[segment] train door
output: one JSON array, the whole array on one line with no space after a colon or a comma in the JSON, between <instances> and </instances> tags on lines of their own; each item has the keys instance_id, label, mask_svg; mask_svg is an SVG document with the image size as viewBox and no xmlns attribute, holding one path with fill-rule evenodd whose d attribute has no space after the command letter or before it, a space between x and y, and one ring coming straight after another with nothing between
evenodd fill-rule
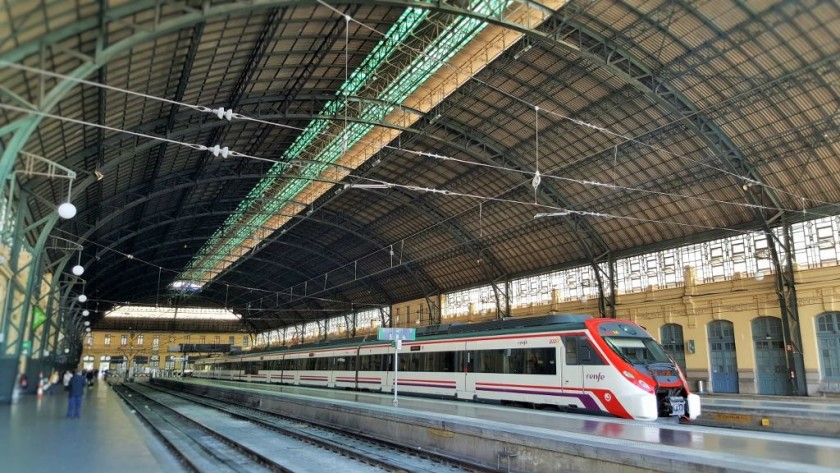
<instances>
[{"instance_id":1,"label":"train door","mask_svg":"<svg viewBox=\"0 0 840 473\"><path fill-rule=\"evenodd\" d=\"M738 393L738 380L736 350L733 325L730 321L721 320L710 323L708 327L712 390L715 393Z\"/></svg>"},{"instance_id":2,"label":"train door","mask_svg":"<svg viewBox=\"0 0 840 473\"><path fill-rule=\"evenodd\" d=\"M563 361L560 366L559 374L561 377L564 396L566 400L565 405L571 407L581 408L585 406L584 399L584 374L583 365L581 361L580 339L586 339L582 336L567 336L562 338L564 351Z\"/></svg>"},{"instance_id":3,"label":"train door","mask_svg":"<svg viewBox=\"0 0 840 473\"><path fill-rule=\"evenodd\" d=\"M758 317L751 322L755 350L758 394L769 395L792 395L792 385L786 358L782 330L781 319L774 317Z\"/></svg>"},{"instance_id":4,"label":"train door","mask_svg":"<svg viewBox=\"0 0 840 473\"><path fill-rule=\"evenodd\" d=\"M661 343L666 352L675 360L684 374L686 373L685 348L682 325L676 324L665 324L661 329Z\"/></svg>"},{"instance_id":5,"label":"train door","mask_svg":"<svg viewBox=\"0 0 840 473\"><path fill-rule=\"evenodd\" d=\"M456 370L455 376L456 380L456 397L462 399L470 399L475 400L481 397L478 391L477 380L480 376L475 369L480 357L481 350L470 351L466 349L472 345L466 342L463 351L458 351L454 354ZM459 371L463 373L463 377L457 372ZM510 352L510 350L505 351Z\"/></svg>"}]
</instances>

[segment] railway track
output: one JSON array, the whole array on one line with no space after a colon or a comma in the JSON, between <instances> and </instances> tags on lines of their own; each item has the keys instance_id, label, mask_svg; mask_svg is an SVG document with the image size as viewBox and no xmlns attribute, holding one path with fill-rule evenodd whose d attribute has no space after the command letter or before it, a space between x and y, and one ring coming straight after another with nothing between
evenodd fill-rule
<instances>
[{"instance_id":1,"label":"railway track","mask_svg":"<svg viewBox=\"0 0 840 473\"><path fill-rule=\"evenodd\" d=\"M123 398L183 461L186 466L194 471L263 471L304 472L334 470L344 473L373 471L446 473L451 472L489 472L497 470L458 459L399 445L328 427L305 423L250 407L212 400L193 395L144 384L130 384L115 388Z\"/></svg>"}]
</instances>

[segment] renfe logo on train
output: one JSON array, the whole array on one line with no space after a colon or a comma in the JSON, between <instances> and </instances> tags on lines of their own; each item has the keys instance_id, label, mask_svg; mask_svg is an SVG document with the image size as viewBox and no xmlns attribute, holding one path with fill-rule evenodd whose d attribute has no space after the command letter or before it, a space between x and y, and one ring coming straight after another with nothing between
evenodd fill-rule
<instances>
[{"instance_id":1,"label":"renfe logo on train","mask_svg":"<svg viewBox=\"0 0 840 473\"><path fill-rule=\"evenodd\" d=\"M599 382L605 379L605 375L602 373L597 373L595 374L588 374L587 373L586 378L590 380L594 380L597 382Z\"/></svg>"}]
</instances>

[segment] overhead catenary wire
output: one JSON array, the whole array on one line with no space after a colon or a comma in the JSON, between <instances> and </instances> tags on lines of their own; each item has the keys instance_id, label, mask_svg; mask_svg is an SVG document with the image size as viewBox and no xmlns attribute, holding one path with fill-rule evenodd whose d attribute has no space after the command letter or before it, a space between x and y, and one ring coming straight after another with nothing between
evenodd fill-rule
<instances>
[{"instance_id":1,"label":"overhead catenary wire","mask_svg":"<svg viewBox=\"0 0 840 473\"><path fill-rule=\"evenodd\" d=\"M258 123L300 131L304 128L290 126L239 114L233 114L230 110L214 109L198 105L179 102L159 97L60 74L28 66L0 61L0 65L4 65L25 71L73 81L118 92L134 95L171 104L182 106L202 112L209 112L221 118L226 115L229 120L233 117ZM217 156L241 157L275 163L280 161L237 152L218 145L210 147L197 144L185 143L170 139L106 126L98 124L31 110L31 109L0 104L6 108L24 113L34 113L53 118L103 129L131 134L140 137L159 140L186 146L202 151L208 151ZM699 201L752 208L771 211L780 210L791 212L802 211L802 209L780 209L775 207L739 202L724 201L680 194L655 191L624 186L619 187L588 180L578 180L556 176L546 175L547 178L560 179L580 184L606 187L632 192L640 192L685 199L695 199ZM449 160L471 165L488 167L502 171L528 174L528 172L502 166L496 166L432 153L416 152L416 154L443 160ZM797 198L803 202L809 201L823 205L837 205L832 203L816 200L777 189L743 176L735 176L742 182L764 186ZM614 134L630 141L680 157L684 157L634 139ZM538 185L541 177L537 166L531 177L531 186ZM576 120L561 114L561 118L569 119L575 122L584 123L591 128L611 133L604 128ZM384 148L408 152L413 151L385 144ZM535 122L538 118L539 106L533 105L536 113ZM347 118L346 95L345 93L345 128ZM537 121L536 147L538 150L538 123ZM729 172L712 166L713 169L730 174ZM344 15L345 21L349 23L349 15ZM615 145L614 157L617 157L617 145ZM814 212L815 217L821 215ZM453 66L445 64L448 68Z\"/></svg>"},{"instance_id":2,"label":"overhead catenary wire","mask_svg":"<svg viewBox=\"0 0 840 473\"><path fill-rule=\"evenodd\" d=\"M72 81L96 87L103 87L108 90L138 96L152 100L159 100L165 103L186 107L201 112L210 113L219 117L228 119L235 118L262 124L301 131L304 129L244 115L220 108L214 109L199 105L180 102L152 95L94 82L32 67L0 60L0 65L23 70L29 72ZM689 160L697 164L734 177L740 183L748 183L752 185L759 185L778 192L822 205L837 205L837 204L813 199L795 194L755 181L748 177L735 174L730 171L704 163L689 158L649 144L632 137L628 137L611 131L605 128L576 119L555 111L546 110L547 113L572 122L633 143L679 158ZM275 163L281 161L240 153L218 145L212 147L196 144L191 144L131 131L114 128L70 118L63 118L67 121L98 127L105 130L120 131L140 137L155 139L183 145L202 151L209 151L215 155L241 157ZM528 173L519 170L503 166L490 166L485 163L478 163L473 161L458 159L431 153L416 153L421 155L444 160L449 160L476 165L492 167L496 169L511 172ZM540 107L501 90L488 83L478 80L481 84L493 89L534 109L536 113L536 129L538 126L538 114ZM15 106L0 104L10 109L22 112L38 114L52 118L59 118L55 115ZM731 205L740 205L746 207L757 207L753 204L740 203L710 199L708 201ZM531 178L532 186L539 181L541 176L537 167ZM346 129L348 119L347 112L347 94L344 92L345 100L344 120ZM669 193L662 193L671 196L677 195L687 199L703 199L698 197ZM761 207L767 210L801 211L801 209L778 209L774 207ZM385 144L382 148L403 151L411 151ZM594 181L571 180L583 184L593 184ZM347 23L353 18L348 15L342 14ZM627 191L638 191L631 187L621 187ZM535 137L538 154L538 128ZM442 63L443 67L454 67L447 63ZM327 132L329 136L337 137L337 135ZM685 118L684 117L671 122L675 123ZM419 54L423 52L408 48ZM400 104L391 104L396 107ZM617 144L615 148L617 154Z\"/></svg>"},{"instance_id":3,"label":"overhead catenary wire","mask_svg":"<svg viewBox=\"0 0 840 473\"><path fill-rule=\"evenodd\" d=\"M575 179L559 176L545 175L494 165L450 157L433 153L423 152L407 149L399 149L399 151L429 157L435 159L454 161L477 166L506 171L532 176L530 183L538 186L542 178L561 180L589 186L615 188L630 192L638 192L701 201L711 203L749 208L758 208L766 210L785 210L791 212L801 211L797 209L779 209L772 207L746 203L726 201L659 191L655 191L624 186L617 186L596 181ZM0 103L0 108L13 111L38 115L48 118L84 126L89 126L119 133L123 133L142 138L161 141L201 151L206 151L223 158L232 157L238 157L273 163L282 163L293 166L303 166L294 162L283 161L241 153L218 145L211 147L133 131L117 128L40 111L34 111L8 104ZM372 180L363 176L349 174L345 177L371 181L387 185L391 187L399 187L410 190L460 196L533 205L538 202L530 203L522 202L509 199L497 199L460 193L453 191ZM595 215L599 212L574 211L582 215ZM332 167L333 163L321 163ZM543 205L548 208L557 209L551 206ZM299 175L300 179L308 179ZM811 212L815 215L821 214Z\"/></svg>"}]
</instances>

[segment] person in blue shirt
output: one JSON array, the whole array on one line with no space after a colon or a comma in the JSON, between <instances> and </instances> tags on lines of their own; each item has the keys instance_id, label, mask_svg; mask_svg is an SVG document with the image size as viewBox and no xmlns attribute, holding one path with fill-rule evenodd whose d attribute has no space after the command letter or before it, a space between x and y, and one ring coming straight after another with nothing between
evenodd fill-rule
<instances>
[{"instance_id":1,"label":"person in blue shirt","mask_svg":"<svg viewBox=\"0 0 840 473\"><path fill-rule=\"evenodd\" d=\"M69 383L69 398L67 414L66 418L79 418L80 416L82 398L86 384L85 377L78 373L78 371L74 370L73 375Z\"/></svg>"}]
</instances>

